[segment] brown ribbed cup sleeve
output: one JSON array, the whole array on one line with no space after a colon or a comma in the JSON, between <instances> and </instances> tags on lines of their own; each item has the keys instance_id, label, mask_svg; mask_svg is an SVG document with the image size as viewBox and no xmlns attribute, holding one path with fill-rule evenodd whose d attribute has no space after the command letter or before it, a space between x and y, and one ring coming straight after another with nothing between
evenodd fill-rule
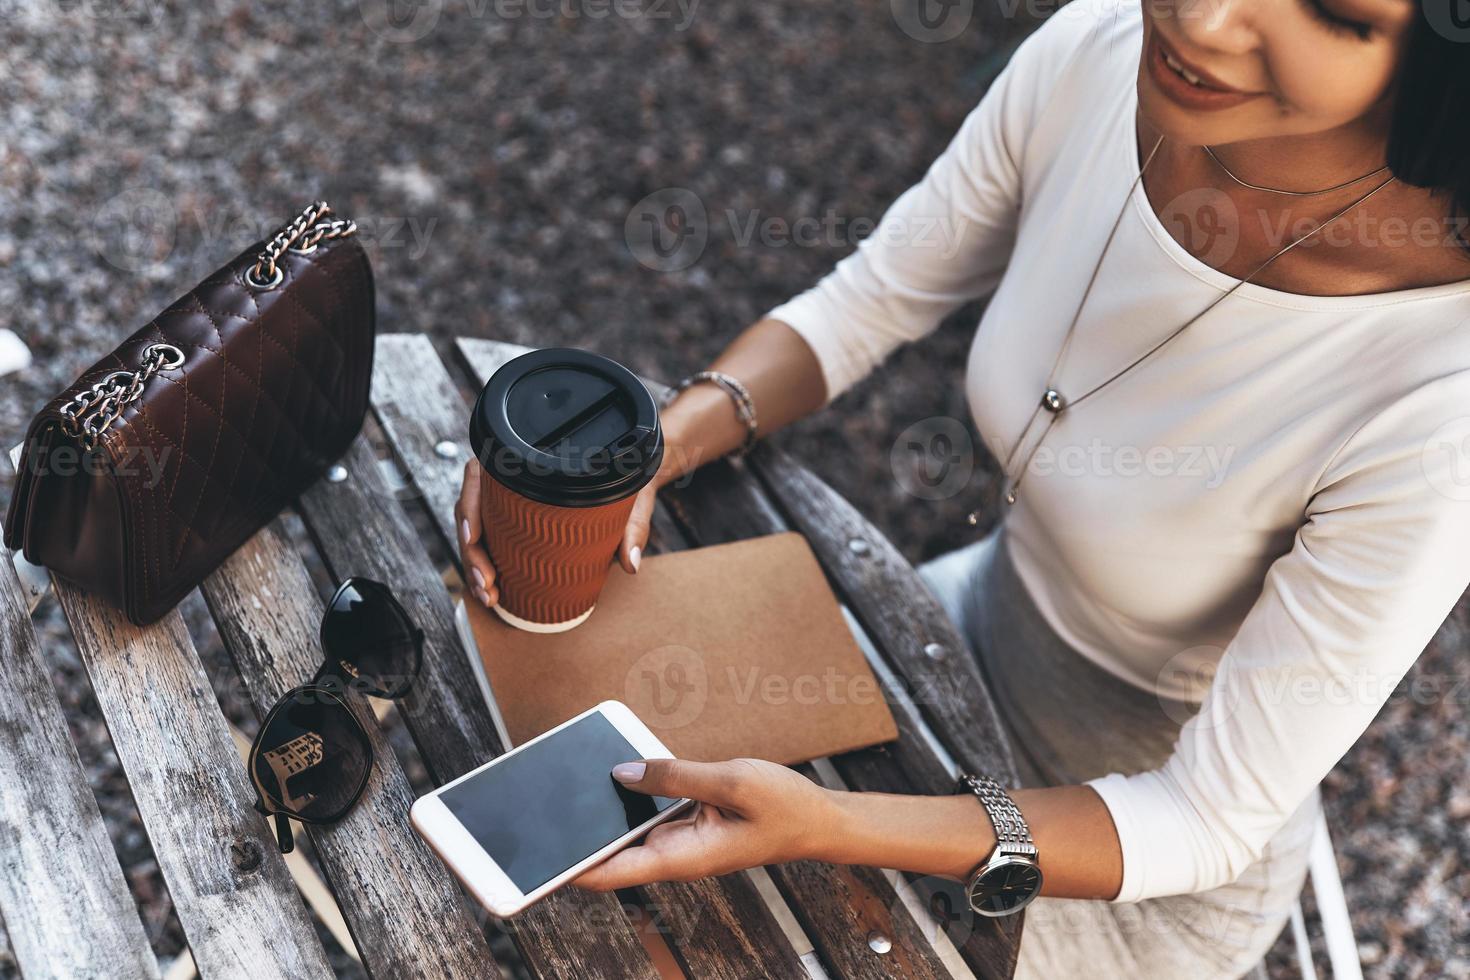
<instances>
[{"instance_id":1,"label":"brown ribbed cup sleeve","mask_svg":"<svg viewBox=\"0 0 1470 980\"><path fill-rule=\"evenodd\" d=\"M562 507L537 502L513 492L487 472L481 482L481 511L486 546L496 570L500 606L511 614L537 624L557 624L571 620L593 608L604 584L637 495L597 507Z\"/></svg>"}]
</instances>

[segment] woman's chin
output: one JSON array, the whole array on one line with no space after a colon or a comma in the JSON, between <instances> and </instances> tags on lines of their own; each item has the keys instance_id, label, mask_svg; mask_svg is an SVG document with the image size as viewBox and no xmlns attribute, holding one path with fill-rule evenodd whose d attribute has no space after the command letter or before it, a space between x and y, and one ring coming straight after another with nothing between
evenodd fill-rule
<instances>
[{"instance_id":1,"label":"woman's chin","mask_svg":"<svg viewBox=\"0 0 1470 980\"><path fill-rule=\"evenodd\" d=\"M1224 145L1260 135L1253 126L1245 125L1243 120L1229 118L1229 112L1198 113L1183 108L1156 90L1148 78L1138 80L1138 107L1142 120L1153 133L1162 135L1172 144L1185 146Z\"/></svg>"}]
</instances>

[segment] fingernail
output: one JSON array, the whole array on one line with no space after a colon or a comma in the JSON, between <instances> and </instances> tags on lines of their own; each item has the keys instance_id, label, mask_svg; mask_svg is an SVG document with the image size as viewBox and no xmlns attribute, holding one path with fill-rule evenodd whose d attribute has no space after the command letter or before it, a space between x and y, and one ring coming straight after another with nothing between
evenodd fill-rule
<instances>
[{"instance_id":1,"label":"fingernail","mask_svg":"<svg viewBox=\"0 0 1470 980\"><path fill-rule=\"evenodd\" d=\"M636 783L643 779L647 765L643 762L629 762L615 765L611 772L614 779L622 783Z\"/></svg>"},{"instance_id":2,"label":"fingernail","mask_svg":"<svg viewBox=\"0 0 1470 980\"><path fill-rule=\"evenodd\" d=\"M468 545L470 542L470 527L466 518L461 520L460 529L462 543Z\"/></svg>"},{"instance_id":3,"label":"fingernail","mask_svg":"<svg viewBox=\"0 0 1470 980\"><path fill-rule=\"evenodd\" d=\"M488 608L492 605L489 595L484 589L476 589L476 597Z\"/></svg>"},{"instance_id":4,"label":"fingernail","mask_svg":"<svg viewBox=\"0 0 1470 980\"><path fill-rule=\"evenodd\" d=\"M638 571L641 563L641 547L635 546L629 550L629 561L635 573Z\"/></svg>"},{"instance_id":5,"label":"fingernail","mask_svg":"<svg viewBox=\"0 0 1470 980\"><path fill-rule=\"evenodd\" d=\"M472 567L471 572L473 578L478 588L484 591L487 584L484 576L480 569L476 567Z\"/></svg>"}]
</instances>

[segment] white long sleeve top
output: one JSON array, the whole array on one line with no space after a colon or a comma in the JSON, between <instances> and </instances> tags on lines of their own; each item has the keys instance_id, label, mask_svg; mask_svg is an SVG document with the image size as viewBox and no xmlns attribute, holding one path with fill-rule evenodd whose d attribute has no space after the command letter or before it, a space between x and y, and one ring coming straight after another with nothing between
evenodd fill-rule
<instances>
[{"instance_id":1,"label":"white long sleeve top","mask_svg":"<svg viewBox=\"0 0 1470 980\"><path fill-rule=\"evenodd\" d=\"M1117 903L1205 890L1236 879L1368 725L1470 582L1470 282L1376 294L1332 297L1297 295L1249 283L1135 369L1063 415L1045 438L1007 519L1017 573L1056 632L1085 657L1140 688L1203 705L1161 769L1091 780L1113 817L1122 844L1124 879ZM814 287L768 314L797 330L815 352L832 398L874 369L897 345L922 337L964 302L994 292L970 348L965 385L975 424L991 454L1003 461L1029 420L1119 207L1125 215L1078 324L1057 388L1074 396L1116 373L1238 282L1187 253L1160 223L1140 185L1127 197L1138 170L1135 81L1143 34L1138 3L1077 0L1028 38L925 177L895 202L873 234Z\"/></svg>"}]
</instances>

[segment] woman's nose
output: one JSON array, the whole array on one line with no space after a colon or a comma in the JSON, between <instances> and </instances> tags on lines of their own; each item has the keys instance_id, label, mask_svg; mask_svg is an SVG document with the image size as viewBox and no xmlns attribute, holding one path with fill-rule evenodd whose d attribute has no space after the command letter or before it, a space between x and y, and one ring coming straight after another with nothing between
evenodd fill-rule
<instances>
[{"instance_id":1,"label":"woman's nose","mask_svg":"<svg viewBox=\"0 0 1470 980\"><path fill-rule=\"evenodd\" d=\"M1261 47L1261 38L1258 26L1268 14L1266 8L1275 4L1278 0L1160 0L1154 0L1155 19L1169 18L1174 20L1173 33L1195 48L1202 55L1214 54L1233 55L1247 54Z\"/></svg>"}]
</instances>

